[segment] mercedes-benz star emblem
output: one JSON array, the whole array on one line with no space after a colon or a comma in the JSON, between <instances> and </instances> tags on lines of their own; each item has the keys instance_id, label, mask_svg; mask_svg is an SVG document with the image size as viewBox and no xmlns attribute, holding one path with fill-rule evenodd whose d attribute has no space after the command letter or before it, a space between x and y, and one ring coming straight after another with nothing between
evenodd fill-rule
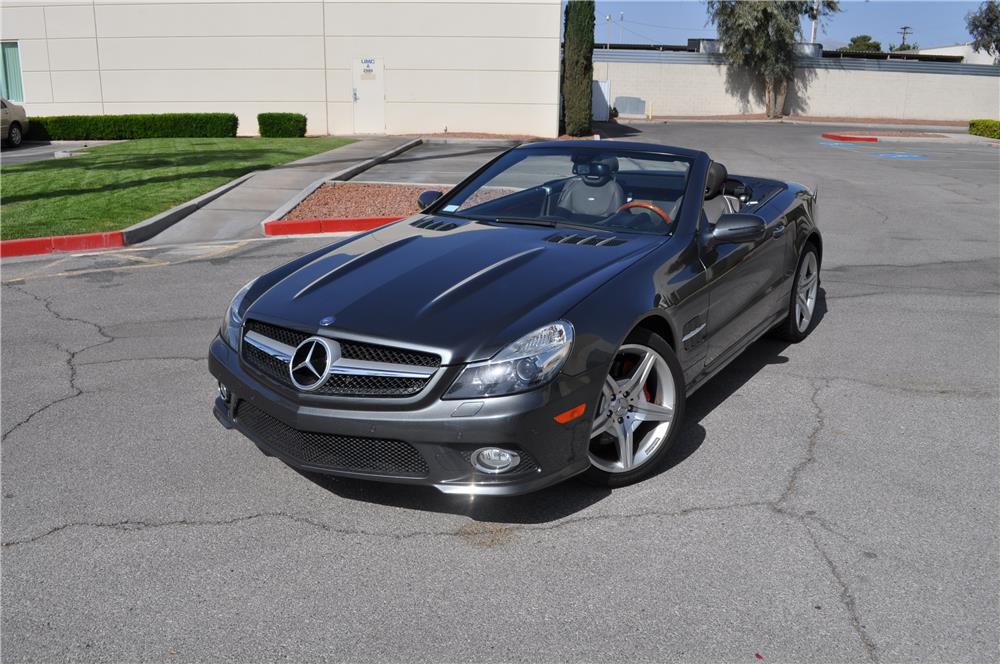
<instances>
[{"instance_id":1,"label":"mercedes-benz star emblem","mask_svg":"<svg viewBox=\"0 0 1000 664\"><path fill-rule=\"evenodd\" d=\"M289 363L289 372L292 383L299 389L305 391L311 391L320 387L325 381L328 375L331 364L340 358L340 346L336 341L314 336L303 341L296 348Z\"/></svg>"}]
</instances>

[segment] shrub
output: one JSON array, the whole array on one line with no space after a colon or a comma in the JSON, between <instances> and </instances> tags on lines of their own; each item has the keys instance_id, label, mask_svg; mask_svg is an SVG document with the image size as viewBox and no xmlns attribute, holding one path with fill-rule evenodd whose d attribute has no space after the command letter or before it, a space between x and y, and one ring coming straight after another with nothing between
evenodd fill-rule
<instances>
[{"instance_id":1,"label":"shrub","mask_svg":"<svg viewBox=\"0 0 1000 664\"><path fill-rule=\"evenodd\" d=\"M235 114L221 113L169 113L165 114L152 114L30 117L28 138L36 140L112 140L122 139L235 137L239 121Z\"/></svg>"},{"instance_id":2,"label":"shrub","mask_svg":"<svg viewBox=\"0 0 1000 664\"><path fill-rule=\"evenodd\" d=\"M1000 139L1000 120L984 119L970 120L969 134L987 137L996 139Z\"/></svg>"},{"instance_id":3,"label":"shrub","mask_svg":"<svg viewBox=\"0 0 1000 664\"><path fill-rule=\"evenodd\" d=\"M306 115L295 113L262 113L257 116L259 132L262 137L305 137L307 121Z\"/></svg>"}]
</instances>

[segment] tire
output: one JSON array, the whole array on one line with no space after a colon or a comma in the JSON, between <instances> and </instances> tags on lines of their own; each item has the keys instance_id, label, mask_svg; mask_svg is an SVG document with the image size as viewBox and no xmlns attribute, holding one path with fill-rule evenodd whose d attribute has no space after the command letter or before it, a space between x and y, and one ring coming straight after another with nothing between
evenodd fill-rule
<instances>
[{"instance_id":1,"label":"tire","mask_svg":"<svg viewBox=\"0 0 1000 664\"><path fill-rule=\"evenodd\" d=\"M628 485L649 477L661 468L681 428L686 395L682 369L671 347L658 335L642 328L632 332L619 350L610 368L594 417L592 437L589 452L591 467L580 476L584 482L603 487L618 487ZM622 463L622 449L630 444L632 459ZM648 354L652 354L645 379L640 374ZM639 380L643 380L638 391L633 387Z\"/></svg>"},{"instance_id":2,"label":"tire","mask_svg":"<svg viewBox=\"0 0 1000 664\"><path fill-rule=\"evenodd\" d=\"M13 122L8 131L7 142L12 147L16 147L20 146L23 140L22 128L18 122Z\"/></svg>"},{"instance_id":3,"label":"tire","mask_svg":"<svg viewBox=\"0 0 1000 664\"><path fill-rule=\"evenodd\" d=\"M818 252L816 246L810 242L804 246L797 265L791 291L786 319L775 330L775 334L780 338L793 343L797 343L805 339L813 329L816 319L815 313L818 300L818 290L820 282L820 265ZM808 309L808 317L804 320L802 314L804 310L799 295L802 295ZM809 280L807 285L803 285L805 278Z\"/></svg>"}]
</instances>

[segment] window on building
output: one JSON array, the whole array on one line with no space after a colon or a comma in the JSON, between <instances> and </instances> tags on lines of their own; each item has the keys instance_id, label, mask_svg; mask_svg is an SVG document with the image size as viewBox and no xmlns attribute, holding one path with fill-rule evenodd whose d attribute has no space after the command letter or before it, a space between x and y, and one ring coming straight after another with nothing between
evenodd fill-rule
<instances>
[{"instance_id":1,"label":"window on building","mask_svg":"<svg viewBox=\"0 0 1000 664\"><path fill-rule=\"evenodd\" d=\"M12 101L20 102L24 100L19 49L19 44L15 42L0 42L0 95Z\"/></svg>"}]
</instances>

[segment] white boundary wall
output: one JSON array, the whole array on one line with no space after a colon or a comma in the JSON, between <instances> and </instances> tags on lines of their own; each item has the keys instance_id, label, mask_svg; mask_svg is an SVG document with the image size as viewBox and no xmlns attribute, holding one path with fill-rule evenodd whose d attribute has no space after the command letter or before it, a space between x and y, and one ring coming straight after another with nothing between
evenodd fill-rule
<instances>
[{"instance_id":1,"label":"white boundary wall","mask_svg":"<svg viewBox=\"0 0 1000 664\"><path fill-rule=\"evenodd\" d=\"M362 55L382 58L385 68L385 132L390 133L465 131L555 136L558 129L561 4L558 0L465 0L461 2L399 1L190 0L4 0L0 12L0 32L4 41L19 41L26 109L33 115L230 111L239 114L241 134L256 134L256 114L267 110L306 113L309 133L354 133L352 61Z\"/></svg>"},{"instance_id":2,"label":"white boundary wall","mask_svg":"<svg viewBox=\"0 0 1000 664\"><path fill-rule=\"evenodd\" d=\"M889 63L878 61L804 61L797 71L796 89L790 92L787 111L799 115L940 120L1000 119L1000 67L995 66L893 61ZM645 114L656 116L708 116L764 113L763 101L742 76L727 80L727 67L719 57L702 54L646 52L609 52L595 51L594 80L609 80L613 98L630 97L644 102Z\"/></svg>"}]
</instances>

